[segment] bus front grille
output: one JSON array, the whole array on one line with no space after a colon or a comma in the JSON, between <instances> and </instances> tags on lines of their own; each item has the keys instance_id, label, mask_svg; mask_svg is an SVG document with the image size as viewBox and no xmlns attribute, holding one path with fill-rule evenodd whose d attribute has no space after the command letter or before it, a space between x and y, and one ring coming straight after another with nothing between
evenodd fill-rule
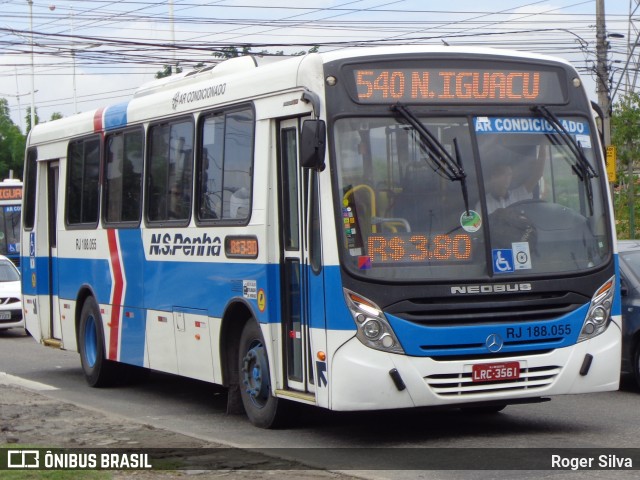
<instances>
[{"instance_id":1,"label":"bus front grille","mask_svg":"<svg viewBox=\"0 0 640 480\"><path fill-rule=\"evenodd\" d=\"M412 299L399 302L384 309L385 311L402 319L416 324L432 326L460 326L549 320L561 317L574 311L588 303L590 299L570 291L546 295L532 294L523 294L507 297L501 296L469 297L452 299L448 298Z\"/></svg>"},{"instance_id":2,"label":"bus front grille","mask_svg":"<svg viewBox=\"0 0 640 480\"><path fill-rule=\"evenodd\" d=\"M458 397L471 398L475 396L502 392L535 391L549 387L561 371L561 366L546 366L531 368L522 368L518 379L505 381L483 382L473 382L471 372L431 375L424 377L426 383L435 394L445 398Z\"/></svg>"}]
</instances>

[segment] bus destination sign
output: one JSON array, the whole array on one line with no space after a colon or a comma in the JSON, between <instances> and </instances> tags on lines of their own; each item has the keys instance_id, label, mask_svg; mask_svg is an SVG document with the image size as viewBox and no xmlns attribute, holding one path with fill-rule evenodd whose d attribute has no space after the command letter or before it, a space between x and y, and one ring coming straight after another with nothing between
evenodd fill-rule
<instances>
[{"instance_id":1,"label":"bus destination sign","mask_svg":"<svg viewBox=\"0 0 640 480\"><path fill-rule=\"evenodd\" d=\"M6 187L2 186L4 187L0 187L0 200L22 200L22 186L14 186Z\"/></svg>"},{"instance_id":2,"label":"bus destination sign","mask_svg":"<svg viewBox=\"0 0 640 480\"><path fill-rule=\"evenodd\" d=\"M466 68L446 68L354 68L353 74L356 90L357 101L361 103L414 103L418 102L431 103L465 103L560 104L565 102L560 74L556 72L545 70Z\"/></svg>"}]
</instances>

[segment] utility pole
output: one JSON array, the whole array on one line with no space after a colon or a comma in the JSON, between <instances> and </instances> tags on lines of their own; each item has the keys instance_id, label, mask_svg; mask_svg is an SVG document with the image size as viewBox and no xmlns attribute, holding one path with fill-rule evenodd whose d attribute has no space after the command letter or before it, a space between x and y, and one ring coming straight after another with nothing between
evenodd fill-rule
<instances>
[{"instance_id":1,"label":"utility pole","mask_svg":"<svg viewBox=\"0 0 640 480\"><path fill-rule=\"evenodd\" d=\"M172 75L177 73L176 53L175 36L174 8L173 0L169 0L169 10L171 35L172 53L172 62L170 74Z\"/></svg>"},{"instance_id":2,"label":"utility pole","mask_svg":"<svg viewBox=\"0 0 640 480\"><path fill-rule=\"evenodd\" d=\"M35 75L34 56L34 43L33 20L33 0L27 0L29 7L30 29L30 43L31 51L30 55L31 63L31 103L30 126L30 132L35 125L35 83L34 79Z\"/></svg>"},{"instance_id":3,"label":"utility pole","mask_svg":"<svg viewBox=\"0 0 640 480\"><path fill-rule=\"evenodd\" d=\"M598 97L598 103L603 112L602 124L605 147L609 146L611 142L610 120L611 108L611 104L609 84L609 70L607 62L608 58L608 46L606 30L604 0L596 0L596 73L597 81L596 90Z\"/></svg>"}]
</instances>

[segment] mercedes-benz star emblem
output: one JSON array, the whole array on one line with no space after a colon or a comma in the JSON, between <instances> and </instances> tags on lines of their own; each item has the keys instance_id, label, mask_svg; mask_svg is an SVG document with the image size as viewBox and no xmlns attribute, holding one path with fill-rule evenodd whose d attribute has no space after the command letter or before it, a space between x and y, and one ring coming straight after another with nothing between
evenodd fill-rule
<instances>
[{"instance_id":1,"label":"mercedes-benz star emblem","mask_svg":"<svg viewBox=\"0 0 640 480\"><path fill-rule=\"evenodd\" d=\"M497 334L491 334L486 338L485 344L488 350L492 353L496 353L500 351L504 346L504 342L502 338Z\"/></svg>"}]
</instances>

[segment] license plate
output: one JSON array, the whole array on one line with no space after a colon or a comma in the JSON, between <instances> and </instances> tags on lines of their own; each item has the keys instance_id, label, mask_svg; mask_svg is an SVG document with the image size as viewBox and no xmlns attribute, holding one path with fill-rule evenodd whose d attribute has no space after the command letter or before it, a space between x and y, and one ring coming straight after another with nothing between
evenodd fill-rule
<instances>
[{"instance_id":1,"label":"license plate","mask_svg":"<svg viewBox=\"0 0 640 480\"><path fill-rule=\"evenodd\" d=\"M0 312L0 320L7 320L11 319L11 312Z\"/></svg>"},{"instance_id":2,"label":"license plate","mask_svg":"<svg viewBox=\"0 0 640 480\"><path fill-rule=\"evenodd\" d=\"M520 366L519 362L508 362L504 363L482 364L472 365L472 381L476 382L503 381L516 379L520 378Z\"/></svg>"}]
</instances>

